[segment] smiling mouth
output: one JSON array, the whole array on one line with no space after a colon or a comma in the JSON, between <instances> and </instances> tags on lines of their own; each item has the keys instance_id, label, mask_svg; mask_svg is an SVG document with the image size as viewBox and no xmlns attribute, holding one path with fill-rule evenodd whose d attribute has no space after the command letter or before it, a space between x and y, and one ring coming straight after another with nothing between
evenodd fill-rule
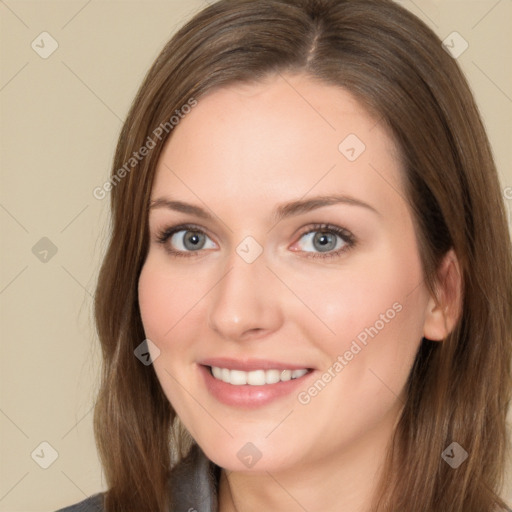
<instances>
[{"instance_id":1,"label":"smiling mouth","mask_svg":"<svg viewBox=\"0 0 512 512\"><path fill-rule=\"evenodd\" d=\"M245 385L254 386L260 386L293 380L300 378L312 371L311 369L297 369L293 370L289 369L282 370L274 369L263 370L263 369L249 371L235 370L213 366L209 366L210 374L216 379L232 385L239 386Z\"/></svg>"}]
</instances>

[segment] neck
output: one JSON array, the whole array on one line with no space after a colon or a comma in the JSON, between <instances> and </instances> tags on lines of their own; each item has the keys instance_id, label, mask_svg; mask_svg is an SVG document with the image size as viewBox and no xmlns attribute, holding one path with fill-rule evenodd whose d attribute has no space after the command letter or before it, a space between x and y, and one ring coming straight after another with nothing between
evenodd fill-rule
<instances>
[{"instance_id":1,"label":"neck","mask_svg":"<svg viewBox=\"0 0 512 512\"><path fill-rule=\"evenodd\" d=\"M388 445L395 425L393 421L386 425L381 424L375 429L346 448L317 459L307 465L303 460L299 465L280 471L240 472L222 470L219 485L219 512L259 512L263 510L278 510L282 512L337 512L368 512L371 508L372 498L380 479Z\"/></svg>"}]
</instances>

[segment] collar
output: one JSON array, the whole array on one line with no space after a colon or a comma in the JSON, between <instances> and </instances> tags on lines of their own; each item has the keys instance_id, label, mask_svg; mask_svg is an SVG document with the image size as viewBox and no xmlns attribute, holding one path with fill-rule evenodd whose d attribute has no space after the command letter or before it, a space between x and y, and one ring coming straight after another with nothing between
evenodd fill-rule
<instances>
[{"instance_id":1,"label":"collar","mask_svg":"<svg viewBox=\"0 0 512 512\"><path fill-rule=\"evenodd\" d=\"M217 492L220 475L220 468L208 459L204 454L198 445L194 443L189 452L172 470L170 478L170 483L171 495L173 499L171 510L173 512L218 512Z\"/></svg>"}]
</instances>

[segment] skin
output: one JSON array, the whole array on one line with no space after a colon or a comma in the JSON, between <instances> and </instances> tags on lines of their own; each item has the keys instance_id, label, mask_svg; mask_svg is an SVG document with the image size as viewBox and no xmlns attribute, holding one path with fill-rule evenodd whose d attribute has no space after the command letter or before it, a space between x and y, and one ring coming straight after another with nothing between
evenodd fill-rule
<instances>
[{"instance_id":1,"label":"skin","mask_svg":"<svg viewBox=\"0 0 512 512\"><path fill-rule=\"evenodd\" d=\"M150 209L150 249L139 279L140 309L146 335L161 351L153 366L163 389L181 420L208 457L223 468L219 493L220 511L333 511L360 512L368 510L387 447L403 403L404 387L422 336L441 341L456 320L430 296L425 285L411 213L405 198L399 154L390 133L346 91L299 74L272 77L260 83L230 86L206 95L178 126L161 154L151 195L152 200L165 198L197 205L213 215L212 220L160 206ZM293 393L256 409L238 408L220 403L206 390L197 362L208 357L257 358L287 362L315 369L298 391L305 391L349 349L354 339L397 303L402 309L305 405ZM317 246L307 243L304 235L323 223L345 228L355 237L356 244L338 255L322 259ZM282 203L335 194L349 196L370 205L372 209L340 202L275 221L271 213ZM186 222L207 233L205 248L176 257L168 249L184 250L177 236L161 244L157 239L159 232ZM338 147L348 134L355 134L367 147L355 161L349 161ZM247 263L235 250L248 235L254 238L264 251L253 263ZM252 442L263 456L249 469L236 455L247 442ZM457 285L456 260L450 252L443 265L444 282ZM339 247L345 243L334 236Z\"/></svg>"}]
</instances>

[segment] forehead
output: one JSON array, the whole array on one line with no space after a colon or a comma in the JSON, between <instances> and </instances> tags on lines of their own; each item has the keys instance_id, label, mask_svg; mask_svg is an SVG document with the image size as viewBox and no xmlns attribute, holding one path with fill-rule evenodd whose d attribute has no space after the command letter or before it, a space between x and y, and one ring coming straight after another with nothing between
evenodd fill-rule
<instances>
[{"instance_id":1,"label":"forehead","mask_svg":"<svg viewBox=\"0 0 512 512\"><path fill-rule=\"evenodd\" d=\"M295 199L309 193L314 194L346 193L376 201L400 199L401 173L397 149L392 138L384 126L372 115L347 91L338 87L324 84L302 75L279 76L258 83L234 85L217 90L200 99L197 105L177 126L162 153L157 168L152 197L169 194L193 201L204 199L247 206L253 196L260 199L259 208L264 206L263 198L269 202L280 200Z\"/></svg>"}]
</instances>

